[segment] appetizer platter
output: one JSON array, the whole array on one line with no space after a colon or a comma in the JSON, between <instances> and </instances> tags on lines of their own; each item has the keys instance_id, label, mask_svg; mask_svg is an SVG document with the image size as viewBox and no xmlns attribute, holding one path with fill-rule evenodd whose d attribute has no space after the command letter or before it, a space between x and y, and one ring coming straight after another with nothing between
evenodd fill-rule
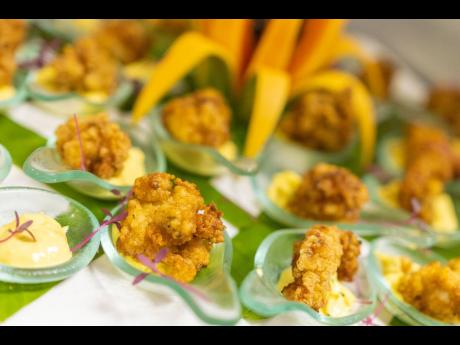
<instances>
[{"instance_id":1,"label":"appetizer platter","mask_svg":"<svg viewBox=\"0 0 460 345\"><path fill-rule=\"evenodd\" d=\"M0 323L11 324L31 323L29 315L44 314L39 323L85 324L89 320L102 324L331 325L460 325L460 170L459 89L428 85L401 57L376 39L348 31L345 19L142 19L50 19L46 20L0 20L0 306ZM404 93L402 74L410 74L412 84L427 88L426 99L415 100ZM67 309L85 310L88 320L69 315Z\"/></svg>"}]
</instances>

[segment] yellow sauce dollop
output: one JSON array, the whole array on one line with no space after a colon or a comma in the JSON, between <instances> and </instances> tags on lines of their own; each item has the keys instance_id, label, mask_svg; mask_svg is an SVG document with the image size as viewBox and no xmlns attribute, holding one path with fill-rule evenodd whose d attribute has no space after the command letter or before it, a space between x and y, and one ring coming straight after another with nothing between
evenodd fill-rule
<instances>
[{"instance_id":1,"label":"yellow sauce dollop","mask_svg":"<svg viewBox=\"0 0 460 345\"><path fill-rule=\"evenodd\" d=\"M232 141L228 141L220 147L217 151L225 158L230 161L232 161L236 159L238 152L238 150L236 144Z\"/></svg>"},{"instance_id":2,"label":"yellow sauce dollop","mask_svg":"<svg viewBox=\"0 0 460 345\"><path fill-rule=\"evenodd\" d=\"M356 298L352 292L345 286L338 281L337 277L335 277L332 282L332 287L327 304L322 308L318 312L326 316L335 317L340 317L345 316L351 314L353 307L355 304ZM294 281L291 267L287 267L280 275L280 278L278 282L277 288L280 293L284 287Z\"/></svg>"},{"instance_id":3,"label":"yellow sauce dollop","mask_svg":"<svg viewBox=\"0 0 460 345\"><path fill-rule=\"evenodd\" d=\"M282 171L274 175L270 184L267 191L268 196L271 201L275 204L281 208L285 209L289 201L293 196L295 192L299 187L301 183L301 177L298 173L291 171Z\"/></svg>"},{"instance_id":4,"label":"yellow sauce dollop","mask_svg":"<svg viewBox=\"0 0 460 345\"><path fill-rule=\"evenodd\" d=\"M7 85L5 86L0 86L0 101L4 101L9 99L15 96L16 92L16 90L13 86Z\"/></svg>"},{"instance_id":5,"label":"yellow sauce dollop","mask_svg":"<svg viewBox=\"0 0 460 345\"><path fill-rule=\"evenodd\" d=\"M0 244L0 263L4 265L12 266L20 268L41 268L55 266L70 260L72 256L66 236L67 227L62 227L55 219L42 213L36 213L32 214L24 214L20 216L20 223L23 224L28 221L33 221L28 229L34 236L36 241L26 232L22 232L13 236L7 241ZM7 238L10 234L8 230L14 230L16 226L15 221L5 225L0 228L0 240Z\"/></svg>"},{"instance_id":6,"label":"yellow sauce dollop","mask_svg":"<svg viewBox=\"0 0 460 345\"><path fill-rule=\"evenodd\" d=\"M433 220L430 225L436 231L440 233L454 233L458 228L458 221L454 205L451 197L446 193L442 193L433 197L432 201L433 209ZM401 181L394 180L385 185L381 186L378 192L380 199L389 206L396 208L400 208L398 198L399 193L401 186Z\"/></svg>"},{"instance_id":7,"label":"yellow sauce dollop","mask_svg":"<svg viewBox=\"0 0 460 345\"><path fill-rule=\"evenodd\" d=\"M133 185L136 178L146 175L145 164L145 156L142 150L136 147L132 147L129 151L128 159L125 162L121 173L117 176L107 180L110 183L115 185L124 186Z\"/></svg>"}]
</instances>

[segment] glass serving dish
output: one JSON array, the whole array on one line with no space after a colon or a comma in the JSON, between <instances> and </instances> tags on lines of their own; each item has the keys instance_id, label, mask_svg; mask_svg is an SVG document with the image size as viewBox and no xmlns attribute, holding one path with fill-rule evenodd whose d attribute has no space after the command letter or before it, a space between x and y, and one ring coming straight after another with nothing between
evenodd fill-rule
<instances>
[{"instance_id":1,"label":"glass serving dish","mask_svg":"<svg viewBox=\"0 0 460 345\"><path fill-rule=\"evenodd\" d=\"M42 189L22 187L1 187L0 192L0 225L4 225L14 220L14 210L20 215L24 213L37 213L42 212L56 220L62 226L68 226L67 239L71 248L78 244L96 228L99 224L96 218L86 207L71 199L56 193ZM100 235L96 234L87 245L73 253L72 259L60 265L45 268L33 269L16 268L12 266L0 265L0 281L15 283L30 284L42 283L62 280L74 274L89 264L96 254L100 243Z\"/></svg>"},{"instance_id":2,"label":"glass serving dish","mask_svg":"<svg viewBox=\"0 0 460 345\"><path fill-rule=\"evenodd\" d=\"M228 170L237 175L252 175L256 173L262 160L265 155L263 152L255 159L251 159L240 157L232 161L227 159L217 150L211 147L201 145L191 144L180 142L171 137L163 125L161 118L161 110L156 110L150 116L155 135L167 157L175 164L185 170L200 175L209 176L218 175Z\"/></svg>"},{"instance_id":3,"label":"glass serving dish","mask_svg":"<svg viewBox=\"0 0 460 345\"><path fill-rule=\"evenodd\" d=\"M285 312L298 311L305 313L312 319L313 323L331 325L348 325L356 323L364 319L374 311L377 300L377 294L370 280L366 260L369 250L369 245L362 239L362 251L360 259L360 267L353 282L344 284L354 293L358 300L351 314L341 317L332 317L323 315L303 303L291 301L285 298L277 288L281 273L287 268L291 266L294 242L304 237L306 229L284 229L275 232L268 236L261 244L256 253L254 261L254 270L250 272L243 282L240 289L240 297L244 305L258 314L267 317L271 317Z\"/></svg>"},{"instance_id":4,"label":"glass serving dish","mask_svg":"<svg viewBox=\"0 0 460 345\"><path fill-rule=\"evenodd\" d=\"M67 117L73 114L77 114L82 115L95 113L111 107L115 108L124 103L133 93L133 84L120 77L119 85L110 97L105 100L92 99L74 92L54 92L46 90L37 83L37 71L30 74L27 83L27 93L36 105L54 114Z\"/></svg>"},{"instance_id":5,"label":"glass serving dish","mask_svg":"<svg viewBox=\"0 0 460 345\"><path fill-rule=\"evenodd\" d=\"M402 238L421 247L425 247L433 245L435 239L432 235L413 227L397 224L391 224L381 220L391 219L395 221L406 221L410 217L403 213L399 213L392 209L382 207L371 200L365 205L361 211L360 221L356 223L348 223L321 221L322 224L331 225L336 224L344 229L353 231L362 236L392 236ZM264 161L258 174L251 177L251 184L257 199L263 210L268 216L284 226L302 228L306 228L318 223L318 220L308 219L301 218L286 210L281 208L272 201L267 194L267 190L275 174L281 171L287 170L291 170L299 174L303 173L305 169L300 168L290 163L285 163L286 160L276 160L277 156L270 153L265 161ZM363 183L368 183L365 178Z\"/></svg>"},{"instance_id":6,"label":"glass serving dish","mask_svg":"<svg viewBox=\"0 0 460 345\"><path fill-rule=\"evenodd\" d=\"M77 38L90 32L93 27L97 26L97 19L52 19L34 19L29 21L36 26L40 30L49 36L61 39L67 41L72 41Z\"/></svg>"},{"instance_id":7,"label":"glass serving dish","mask_svg":"<svg viewBox=\"0 0 460 345\"><path fill-rule=\"evenodd\" d=\"M373 242L371 246L371 251L368 260L371 278L378 292L379 299L385 304L385 308L401 320L411 325L439 326L448 324L432 318L427 315L422 313L396 296L388 284L383 275L381 269L376 253L399 256L403 255L408 257L413 261L419 264L426 264L433 261L438 261L445 263L445 259L431 251L416 249L393 239L387 239L383 238Z\"/></svg>"},{"instance_id":8,"label":"glass serving dish","mask_svg":"<svg viewBox=\"0 0 460 345\"><path fill-rule=\"evenodd\" d=\"M381 210L382 214L385 214L385 219L389 221L406 221L412 217L410 213L402 209L392 207L384 203L379 196L379 189L381 185L375 177L367 175L364 180L368 188L370 197L373 203ZM432 244L441 247L450 247L460 243L460 229L456 229L453 233L444 233L436 231L428 225L421 230L434 240ZM453 198L454 205L457 218L460 222L460 206L459 201Z\"/></svg>"},{"instance_id":9,"label":"glass serving dish","mask_svg":"<svg viewBox=\"0 0 460 345\"><path fill-rule=\"evenodd\" d=\"M10 107L18 104L22 102L27 96L27 88L26 86L31 77L27 72L18 70L14 76L13 85L15 90L14 94L10 97L3 99L0 98L0 109Z\"/></svg>"},{"instance_id":10,"label":"glass serving dish","mask_svg":"<svg viewBox=\"0 0 460 345\"><path fill-rule=\"evenodd\" d=\"M132 186L121 186L112 184L101 178L87 171L79 170L74 170L64 163L55 147L55 137L50 137L45 147L38 148L28 157L24 163L23 169L25 173L36 180L45 183L56 183L65 182L73 188L81 193L100 199L109 200L114 200L121 199L130 190ZM166 169L166 160L155 139L152 139L152 134L146 122L135 125L126 118L118 117L115 121L119 123L124 132L130 137L133 147L139 148L144 152L145 158L145 169L147 173L154 172L164 172ZM113 193L114 189L121 193Z\"/></svg>"},{"instance_id":11,"label":"glass serving dish","mask_svg":"<svg viewBox=\"0 0 460 345\"><path fill-rule=\"evenodd\" d=\"M0 183L7 177L11 169L12 165L12 160L10 155L6 148L0 144Z\"/></svg>"},{"instance_id":12,"label":"glass serving dish","mask_svg":"<svg viewBox=\"0 0 460 345\"><path fill-rule=\"evenodd\" d=\"M221 325L234 325L241 317L241 306L238 298L237 287L230 274L232 255L232 242L226 232L224 243L214 244L210 254L210 264L206 267L201 269L194 280L189 285L194 291L187 289L182 285L171 279L167 279L155 274L149 274L138 286L149 291L163 295L178 295L200 319L207 323ZM101 242L105 253L114 266L127 278L133 281L135 277L143 273L128 262L117 250L114 241L113 231L116 227L105 227L102 232ZM117 214L119 208L114 210L112 214Z\"/></svg>"}]
</instances>

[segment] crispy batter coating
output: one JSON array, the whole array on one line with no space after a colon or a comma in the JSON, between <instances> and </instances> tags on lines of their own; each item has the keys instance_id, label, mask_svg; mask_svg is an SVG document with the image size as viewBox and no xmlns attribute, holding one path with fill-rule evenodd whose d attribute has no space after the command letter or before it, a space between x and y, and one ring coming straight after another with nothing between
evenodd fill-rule
<instances>
[{"instance_id":1,"label":"crispy batter coating","mask_svg":"<svg viewBox=\"0 0 460 345\"><path fill-rule=\"evenodd\" d=\"M164 108L162 116L165 127L174 138L182 142L210 146L218 148L230 140L231 111L222 95L215 89L207 88L185 96L176 98L169 102Z\"/></svg>"},{"instance_id":2,"label":"crispy batter coating","mask_svg":"<svg viewBox=\"0 0 460 345\"><path fill-rule=\"evenodd\" d=\"M302 183L288 203L288 208L296 215L303 218L319 220L336 220L353 222L359 219L360 211L362 207L369 199L366 186L354 175L347 169L328 164L318 164L303 175Z\"/></svg>"},{"instance_id":3,"label":"crispy batter coating","mask_svg":"<svg viewBox=\"0 0 460 345\"><path fill-rule=\"evenodd\" d=\"M209 262L209 253L213 244L223 242L224 238L224 226L221 220L222 213L216 209L214 204L206 205L199 191L195 185L167 173L155 173L136 179L133 190L133 196L128 203L128 217L123 221L117 248L122 254L136 258L141 253L152 259L163 248L168 248L169 252L159 267L165 273L180 281L191 282L201 268L207 266Z\"/></svg>"},{"instance_id":4,"label":"crispy batter coating","mask_svg":"<svg viewBox=\"0 0 460 345\"><path fill-rule=\"evenodd\" d=\"M419 124L412 124L408 129L406 154L407 158L405 174L401 186L399 197L400 206L409 211L413 211L413 199L417 200L421 206L420 217L429 223L432 219L432 197L443 192L443 184L453 178L454 168L454 158L450 145L449 138L439 129Z\"/></svg>"},{"instance_id":5,"label":"crispy batter coating","mask_svg":"<svg viewBox=\"0 0 460 345\"><path fill-rule=\"evenodd\" d=\"M26 23L24 20L10 19L0 19L0 87L2 86L11 85L16 69L15 55L16 51L23 41L24 41L26 33Z\"/></svg>"},{"instance_id":6,"label":"crispy batter coating","mask_svg":"<svg viewBox=\"0 0 460 345\"><path fill-rule=\"evenodd\" d=\"M56 91L97 92L103 92L109 94L114 90L117 84L117 76L118 70L116 62L104 48L93 38L86 37L76 41L73 45L69 45L65 46L61 54L54 59L49 65L53 70L52 78L48 81L49 87Z\"/></svg>"},{"instance_id":7,"label":"crispy batter coating","mask_svg":"<svg viewBox=\"0 0 460 345\"><path fill-rule=\"evenodd\" d=\"M398 292L401 294L405 302L409 303L422 312L434 318L447 322L460 322L460 274L452 269L448 266L443 266L438 262L434 262L424 266L415 272L404 275L401 279L397 287Z\"/></svg>"},{"instance_id":8,"label":"crispy batter coating","mask_svg":"<svg viewBox=\"0 0 460 345\"><path fill-rule=\"evenodd\" d=\"M130 63L143 58L147 53L151 43L151 38L147 29L140 21L134 20L106 20L102 24L95 34L96 39L100 45L110 52L113 57L125 64Z\"/></svg>"},{"instance_id":9,"label":"crispy batter coating","mask_svg":"<svg viewBox=\"0 0 460 345\"><path fill-rule=\"evenodd\" d=\"M350 90L346 90L341 93L334 93L324 90L316 90L307 93L300 97L291 111L281 120L280 127L281 131L291 139L309 148L327 151L337 151L343 149L349 142L354 132L354 116L350 101Z\"/></svg>"},{"instance_id":10,"label":"crispy batter coating","mask_svg":"<svg viewBox=\"0 0 460 345\"><path fill-rule=\"evenodd\" d=\"M292 269L294 281L285 287L282 292L285 297L289 299L305 303L314 309L318 310L326 305L331 291L333 278L338 275L341 280L340 271L344 280L352 280L357 270L357 258L360 252L359 241L353 233L336 228L335 226L329 227L322 225L315 225L306 232L304 240L295 243L292 265ZM342 272L346 272L345 276Z\"/></svg>"},{"instance_id":11,"label":"crispy batter coating","mask_svg":"<svg viewBox=\"0 0 460 345\"><path fill-rule=\"evenodd\" d=\"M457 136L460 136L460 89L454 87L440 86L432 89L430 91L426 105L426 107L441 118L445 120L450 126Z\"/></svg>"},{"instance_id":12,"label":"crispy batter coating","mask_svg":"<svg viewBox=\"0 0 460 345\"><path fill-rule=\"evenodd\" d=\"M107 113L102 113L94 115L79 118L78 123L85 161L86 169L100 177L106 179L113 177L120 173L123 168L124 163L128 157L131 146L130 138L120 129L119 125L110 121ZM57 138L56 145L62 159L75 170L80 168L81 158L80 143L77 136L75 121L73 117L58 127L55 134Z\"/></svg>"},{"instance_id":13,"label":"crispy batter coating","mask_svg":"<svg viewBox=\"0 0 460 345\"><path fill-rule=\"evenodd\" d=\"M392 61L382 58L374 61L372 66L374 74L375 72L379 73L382 79L382 87L379 93L374 92L373 96L375 96L385 100L389 98L390 94L390 89L396 69L396 68ZM369 69L363 69L363 73L361 75L361 79L370 91L375 91L375 89L371 87L372 83L372 77Z\"/></svg>"}]
</instances>

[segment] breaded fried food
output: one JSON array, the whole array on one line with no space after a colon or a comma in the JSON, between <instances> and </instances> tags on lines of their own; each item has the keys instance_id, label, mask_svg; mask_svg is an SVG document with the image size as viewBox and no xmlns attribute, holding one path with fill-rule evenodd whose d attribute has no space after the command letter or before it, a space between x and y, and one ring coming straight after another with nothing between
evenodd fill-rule
<instances>
[{"instance_id":1,"label":"breaded fried food","mask_svg":"<svg viewBox=\"0 0 460 345\"><path fill-rule=\"evenodd\" d=\"M408 211L413 211L413 200L417 200L421 206L420 217L429 223L432 221L432 201L433 197L443 192L443 184L453 178L454 170L454 156L450 145L449 138L439 129L420 124L411 124L408 129L406 154L407 158L405 174L401 186L399 194L399 201L401 206Z\"/></svg>"},{"instance_id":2,"label":"breaded fried food","mask_svg":"<svg viewBox=\"0 0 460 345\"><path fill-rule=\"evenodd\" d=\"M404 275L401 279L397 287L398 292L402 295L404 301L410 304L422 312L432 317L445 322L460 323L460 274L449 266L443 266L438 262L434 262L424 266L415 272ZM452 266L456 267L456 261Z\"/></svg>"},{"instance_id":3,"label":"breaded fried food","mask_svg":"<svg viewBox=\"0 0 460 345\"><path fill-rule=\"evenodd\" d=\"M26 33L26 23L24 20L12 19L0 19L0 87L7 86L12 84L17 65L15 61L15 55L17 50L24 40Z\"/></svg>"},{"instance_id":4,"label":"breaded fried food","mask_svg":"<svg viewBox=\"0 0 460 345\"><path fill-rule=\"evenodd\" d=\"M298 216L306 219L325 220L355 221L359 219L360 211L362 207L369 199L367 188L359 179L348 170L344 168L328 164L320 163L315 166L303 175L302 182L292 198L288 203L288 209Z\"/></svg>"},{"instance_id":5,"label":"breaded fried food","mask_svg":"<svg viewBox=\"0 0 460 345\"><path fill-rule=\"evenodd\" d=\"M206 205L199 191L195 185L167 173L153 173L140 178L136 179L133 189L133 195L128 204L128 217L123 221L117 245L118 250L123 254L135 258L141 253L153 260L158 252L163 248L168 248L168 254L158 267L162 272L182 282L188 282L192 281L200 269L208 265L209 261L209 254L213 244L223 242L224 238L224 226L221 220L222 213L212 204Z\"/></svg>"},{"instance_id":6,"label":"breaded fried food","mask_svg":"<svg viewBox=\"0 0 460 345\"><path fill-rule=\"evenodd\" d=\"M131 146L130 138L122 131L118 124L111 122L106 113L100 113L95 115L82 117L78 119L78 124L85 161L85 166L87 170L104 179L108 179L119 174L123 168L124 162L127 160ZM80 169L81 165L81 152L74 118L70 118L67 122L59 126L56 131L56 147L62 159L70 166L75 169Z\"/></svg>"},{"instance_id":7,"label":"breaded fried food","mask_svg":"<svg viewBox=\"0 0 460 345\"><path fill-rule=\"evenodd\" d=\"M43 82L44 86L49 88L54 91L65 92L101 92L110 95L116 87L118 70L116 61L110 55L94 38L86 37L78 40L72 45L65 46L61 54L59 55L45 68L47 72Z\"/></svg>"},{"instance_id":8,"label":"breaded fried food","mask_svg":"<svg viewBox=\"0 0 460 345\"><path fill-rule=\"evenodd\" d=\"M306 232L304 240L295 243L292 264L292 270L294 281L285 287L282 291L283 295L288 299L300 302L305 303L314 309L318 310L326 305L331 291L333 281L335 277L344 278L351 281L358 268L357 261L360 252L359 241L353 233L341 230L333 226L315 225Z\"/></svg>"},{"instance_id":9,"label":"breaded fried food","mask_svg":"<svg viewBox=\"0 0 460 345\"><path fill-rule=\"evenodd\" d=\"M455 87L442 86L438 86L431 89L427 100L426 107L428 109L434 113L447 122L447 123L457 136L460 136L460 89Z\"/></svg>"},{"instance_id":10,"label":"breaded fried food","mask_svg":"<svg viewBox=\"0 0 460 345\"><path fill-rule=\"evenodd\" d=\"M179 141L186 143L203 145L218 148L228 142L230 138L231 110L220 92L214 89L208 88L203 89L182 97L175 98L165 105L162 115L163 122L166 128L172 136Z\"/></svg>"},{"instance_id":11,"label":"breaded fried food","mask_svg":"<svg viewBox=\"0 0 460 345\"><path fill-rule=\"evenodd\" d=\"M306 147L326 151L337 151L343 149L350 141L354 132L354 116L351 104L351 98L350 89L340 93L332 93L326 90L321 89L305 93L299 98L294 105L292 110L281 120L280 127L282 133L292 140L301 144Z\"/></svg>"},{"instance_id":12,"label":"breaded fried food","mask_svg":"<svg viewBox=\"0 0 460 345\"><path fill-rule=\"evenodd\" d=\"M151 38L147 29L140 21L134 20L105 20L95 33L95 37L98 43L109 52L116 59L122 63L127 64L141 59L146 55L151 44Z\"/></svg>"}]
</instances>

